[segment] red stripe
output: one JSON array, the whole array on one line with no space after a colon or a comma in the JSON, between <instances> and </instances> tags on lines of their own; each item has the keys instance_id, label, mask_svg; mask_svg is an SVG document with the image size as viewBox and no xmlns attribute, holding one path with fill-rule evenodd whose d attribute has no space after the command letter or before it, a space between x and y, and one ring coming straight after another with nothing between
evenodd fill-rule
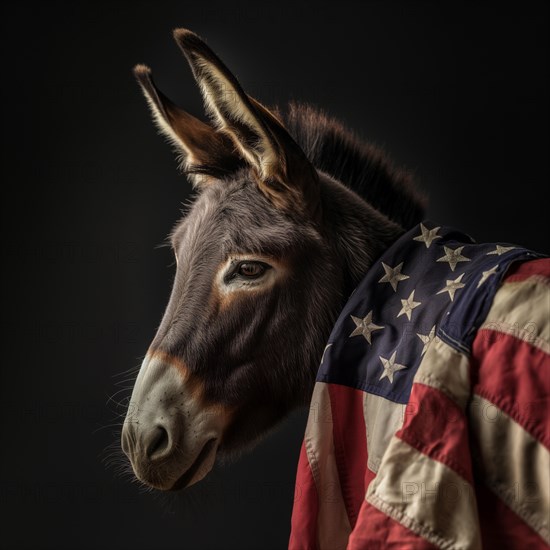
<instances>
[{"instance_id":1,"label":"red stripe","mask_svg":"<svg viewBox=\"0 0 550 550\"><path fill-rule=\"evenodd\" d=\"M291 521L291 533L289 543L289 550L316 550L317 544L318 492L312 474L306 452L304 442L301 449L297 472L294 502Z\"/></svg>"},{"instance_id":2,"label":"red stripe","mask_svg":"<svg viewBox=\"0 0 550 550\"><path fill-rule=\"evenodd\" d=\"M505 277L504 282L518 282L526 280L533 276L542 276L550 279L550 258L543 258L526 262L512 264Z\"/></svg>"},{"instance_id":3,"label":"red stripe","mask_svg":"<svg viewBox=\"0 0 550 550\"><path fill-rule=\"evenodd\" d=\"M473 480L469 446L467 421L461 408L450 398L440 391L424 384L417 383L412 386L411 396L405 412L406 417L403 427L395 434L401 439L425 455L444 464L453 470L472 485Z\"/></svg>"},{"instance_id":4,"label":"red stripe","mask_svg":"<svg viewBox=\"0 0 550 550\"><path fill-rule=\"evenodd\" d=\"M365 501L363 501L356 527L350 537L347 550L380 550L384 549L403 550L433 550L438 548Z\"/></svg>"},{"instance_id":5,"label":"red stripe","mask_svg":"<svg viewBox=\"0 0 550 550\"><path fill-rule=\"evenodd\" d=\"M474 392L497 406L550 450L550 424L547 420L550 391L550 356L541 350L511 335L484 329L479 331L473 343L472 352L472 383Z\"/></svg>"},{"instance_id":6,"label":"red stripe","mask_svg":"<svg viewBox=\"0 0 550 550\"><path fill-rule=\"evenodd\" d=\"M367 453L366 430L363 411L363 400L364 392L356 389L329 383L328 387L332 410L334 447L342 494L351 527L354 528L358 514L366 493L366 486L364 482L368 457Z\"/></svg>"},{"instance_id":7,"label":"red stripe","mask_svg":"<svg viewBox=\"0 0 550 550\"><path fill-rule=\"evenodd\" d=\"M522 548L533 550L548 548L542 538L534 531L493 493L487 487L480 485L476 487L476 492L482 539L483 550L517 549ZM517 496L522 499L522 494Z\"/></svg>"}]
</instances>

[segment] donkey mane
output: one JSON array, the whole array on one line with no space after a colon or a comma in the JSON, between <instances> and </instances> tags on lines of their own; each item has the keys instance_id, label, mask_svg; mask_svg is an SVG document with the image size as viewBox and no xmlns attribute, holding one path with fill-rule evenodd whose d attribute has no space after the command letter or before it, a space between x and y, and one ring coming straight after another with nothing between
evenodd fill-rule
<instances>
[{"instance_id":1,"label":"donkey mane","mask_svg":"<svg viewBox=\"0 0 550 550\"><path fill-rule=\"evenodd\" d=\"M394 167L389 158L383 150L359 138L357 134L321 110L304 103L290 102L285 112L279 108L273 109L288 131L304 152L311 163L319 170L326 173L356 193L375 208L406 229L411 227L423 219L427 199L414 187L412 175L407 171Z\"/></svg>"}]
</instances>

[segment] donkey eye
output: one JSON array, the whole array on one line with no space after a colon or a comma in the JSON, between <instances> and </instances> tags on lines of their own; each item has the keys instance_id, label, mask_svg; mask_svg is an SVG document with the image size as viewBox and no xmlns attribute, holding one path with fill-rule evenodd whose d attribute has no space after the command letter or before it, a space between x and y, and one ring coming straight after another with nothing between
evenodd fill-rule
<instances>
[{"instance_id":1,"label":"donkey eye","mask_svg":"<svg viewBox=\"0 0 550 550\"><path fill-rule=\"evenodd\" d=\"M237 269L237 273L241 276L246 278L251 279L257 278L264 274L268 266L260 262L244 262L239 265Z\"/></svg>"}]
</instances>

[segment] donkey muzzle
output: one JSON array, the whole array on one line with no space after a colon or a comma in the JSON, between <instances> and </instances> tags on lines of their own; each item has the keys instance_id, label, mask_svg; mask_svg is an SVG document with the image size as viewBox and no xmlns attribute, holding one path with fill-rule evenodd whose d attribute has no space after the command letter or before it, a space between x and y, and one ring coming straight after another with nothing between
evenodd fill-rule
<instances>
[{"instance_id":1,"label":"donkey muzzle","mask_svg":"<svg viewBox=\"0 0 550 550\"><path fill-rule=\"evenodd\" d=\"M219 409L205 406L201 401L196 383L191 385L180 361L159 353L149 353L143 362L133 390L122 432L121 441L122 449L129 459L136 477L145 484L161 490L174 490L190 486L204 477L212 468L225 423L225 415Z\"/></svg>"}]
</instances>

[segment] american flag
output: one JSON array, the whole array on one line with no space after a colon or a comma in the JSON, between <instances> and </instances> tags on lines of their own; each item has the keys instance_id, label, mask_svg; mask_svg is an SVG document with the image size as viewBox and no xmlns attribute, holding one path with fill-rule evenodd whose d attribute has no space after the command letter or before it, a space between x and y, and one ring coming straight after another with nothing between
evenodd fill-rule
<instances>
[{"instance_id":1,"label":"american flag","mask_svg":"<svg viewBox=\"0 0 550 550\"><path fill-rule=\"evenodd\" d=\"M550 433L548 420L550 385L550 259L510 244L476 244L470 236L426 221L402 236L369 270L344 307L325 348L316 381L298 467L289 549L296 550L376 549L381 548L416 549L546 548L549 543L550 487Z\"/></svg>"}]
</instances>

